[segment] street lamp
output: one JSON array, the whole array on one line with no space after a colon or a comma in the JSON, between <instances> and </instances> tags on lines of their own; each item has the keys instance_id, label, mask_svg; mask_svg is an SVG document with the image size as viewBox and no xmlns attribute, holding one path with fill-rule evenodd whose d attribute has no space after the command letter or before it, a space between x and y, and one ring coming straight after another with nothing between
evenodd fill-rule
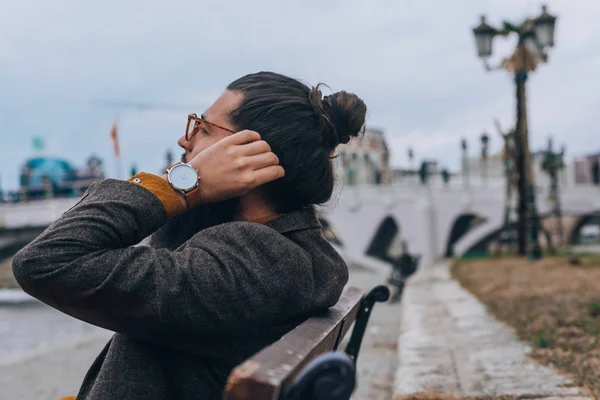
<instances>
[{"instance_id":1,"label":"street lamp","mask_svg":"<svg viewBox=\"0 0 600 400\"><path fill-rule=\"evenodd\" d=\"M468 186L469 178L468 157L468 144L466 138L461 138L462 162L463 184L466 188Z\"/></svg>"},{"instance_id":2,"label":"street lamp","mask_svg":"<svg viewBox=\"0 0 600 400\"><path fill-rule=\"evenodd\" d=\"M491 56L492 52L492 47L493 39L498 33L498 31L486 23L486 17L482 15L480 21L480 25L472 29L475 36L476 41L476 45L478 52L478 56L481 58L486 59Z\"/></svg>"},{"instance_id":3,"label":"street lamp","mask_svg":"<svg viewBox=\"0 0 600 400\"><path fill-rule=\"evenodd\" d=\"M481 168L482 177L484 184L487 183L487 169L488 153L489 137L487 133L483 132L480 138L482 147L481 150L481 156L482 170Z\"/></svg>"},{"instance_id":4,"label":"street lamp","mask_svg":"<svg viewBox=\"0 0 600 400\"><path fill-rule=\"evenodd\" d=\"M543 4L542 9L542 14L537 18L533 21L535 37L536 37L539 44L542 48L547 47L554 47L554 31L555 29L556 17L551 15L547 12L547 6Z\"/></svg>"},{"instance_id":5,"label":"street lamp","mask_svg":"<svg viewBox=\"0 0 600 400\"><path fill-rule=\"evenodd\" d=\"M407 152L407 154L409 162L409 178L412 186L412 184L413 180L412 175L414 172L414 166L413 162L414 158L414 149L413 151L412 147L408 147Z\"/></svg>"},{"instance_id":6,"label":"street lamp","mask_svg":"<svg viewBox=\"0 0 600 400\"><path fill-rule=\"evenodd\" d=\"M548 13L546 6L543 6L541 15L534 19L528 19L519 25L504 21L501 29L497 29L487 24L485 17L481 17L481 24L473 29L476 41L478 55L483 61L486 70L504 69L513 72L516 85L517 108L516 141L516 164L518 176L519 205L518 210L519 217L517 225L519 254L524 256L527 251L527 229L529 224L531 259L541 259L541 252L538 241L539 221L536 208L535 195L527 126L525 84L529 72L534 71L540 62L547 62L547 56L546 49L554 46L554 31L556 18ZM516 49L510 57L506 58L496 67L490 67L487 60L492 54L492 43L495 36L507 36L514 33L518 36L518 43ZM529 214L530 221L526 221Z\"/></svg>"}]
</instances>

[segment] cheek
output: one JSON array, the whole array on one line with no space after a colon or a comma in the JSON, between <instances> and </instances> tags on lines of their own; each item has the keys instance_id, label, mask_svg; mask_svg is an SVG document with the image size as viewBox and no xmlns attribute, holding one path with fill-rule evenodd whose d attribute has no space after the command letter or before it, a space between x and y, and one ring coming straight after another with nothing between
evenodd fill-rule
<instances>
[{"instance_id":1,"label":"cheek","mask_svg":"<svg viewBox=\"0 0 600 400\"><path fill-rule=\"evenodd\" d=\"M196 139L193 144L192 152L192 156L195 156L201 152L205 150L213 144L215 143L214 139L213 141L210 136L200 136L195 138Z\"/></svg>"}]
</instances>

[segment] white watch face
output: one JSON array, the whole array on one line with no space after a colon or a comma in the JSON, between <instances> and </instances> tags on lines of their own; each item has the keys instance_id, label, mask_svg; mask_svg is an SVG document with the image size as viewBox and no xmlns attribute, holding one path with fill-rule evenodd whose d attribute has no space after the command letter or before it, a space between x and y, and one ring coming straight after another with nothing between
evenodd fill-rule
<instances>
[{"instance_id":1,"label":"white watch face","mask_svg":"<svg viewBox=\"0 0 600 400\"><path fill-rule=\"evenodd\" d=\"M196 186L198 178L198 175L195 169L189 165L185 164L180 164L175 166L170 170L169 177L170 183L176 188L182 190L189 190Z\"/></svg>"}]
</instances>

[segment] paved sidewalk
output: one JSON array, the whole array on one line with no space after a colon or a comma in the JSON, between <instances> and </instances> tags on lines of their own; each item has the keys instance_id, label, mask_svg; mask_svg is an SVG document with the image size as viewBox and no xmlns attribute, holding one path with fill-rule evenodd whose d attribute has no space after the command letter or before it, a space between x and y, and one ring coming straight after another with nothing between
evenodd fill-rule
<instances>
[{"instance_id":1,"label":"paved sidewalk","mask_svg":"<svg viewBox=\"0 0 600 400\"><path fill-rule=\"evenodd\" d=\"M573 386L570 381L548 367L541 366L528 358L529 346L518 340L513 330L490 316L481 303L450 277L448 263L443 263L433 268L421 270L411 278L405 290L401 305L402 310L401 331L398 343L398 365L395 384L395 396L429 391L469 396L486 395L532 395L527 398L567 398L571 400L586 398L581 389Z\"/></svg>"},{"instance_id":2,"label":"paved sidewalk","mask_svg":"<svg viewBox=\"0 0 600 400\"><path fill-rule=\"evenodd\" d=\"M357 363L357 386L351 400L391 400L393 396L394 376L397 365L397 341L400 324L400 304L393 304L387 303L376 303L372 311L362 344ZM349 286L354 286L365 290L369 290L378 285L385 284L387 277L385 270L380 271L364 268L355 264L350 264L350 271ZM351 334L350 331L340 349L344 349Z\"/></svg>"},{"instance_id":3,"label":"paved sidewalk","mask_svg":"<svg viewBox=\"0 0 600 400\"><path fill-rule=\"evenodd\" d=\"M75 396L87 371L108 340L111 334L103 332L41 351L29 353L19 359L13 359L10 363L0 364L0 385L2 392L0 399L39 400L57 400L65 396Z\"/></svg>"}]
</instances>

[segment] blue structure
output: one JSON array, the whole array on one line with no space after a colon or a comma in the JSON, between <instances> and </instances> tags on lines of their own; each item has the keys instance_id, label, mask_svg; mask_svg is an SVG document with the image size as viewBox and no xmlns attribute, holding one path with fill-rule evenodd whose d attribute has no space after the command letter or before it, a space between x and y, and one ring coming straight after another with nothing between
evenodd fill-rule
<instances>
[{"instance_id":1,"label":"blue structure","mask_svg":"<svg viewBox=\"0 0 600 400\"><path fill-rule=\"evenodd\" d=\"M40 199L50 197L66 197L77 196L87 189L91 183L97 180L104 179L104 174L102 170L102 160L92 155L88 160L85 168L77 169L69 162L61 158L38 157L27 160L21 169L20 180L20 194L14 195L20 199L24 195L29 199Z\"/></svg>"},{"instance_id":2,"label":"blue structure","mask_svg":"<svg viewBox=\"0 0 600 400\"><path fill-rule=\"evenodd\" d=\"M33 158L26 162L21 171L20 182L20 186L24 188L31 189L40 188L44 187L45 181L47 178L56 190L57 189L67 183L74 181L76 178L76 171L68 161L55 158Z\"/></svg>"}]
</instances>

